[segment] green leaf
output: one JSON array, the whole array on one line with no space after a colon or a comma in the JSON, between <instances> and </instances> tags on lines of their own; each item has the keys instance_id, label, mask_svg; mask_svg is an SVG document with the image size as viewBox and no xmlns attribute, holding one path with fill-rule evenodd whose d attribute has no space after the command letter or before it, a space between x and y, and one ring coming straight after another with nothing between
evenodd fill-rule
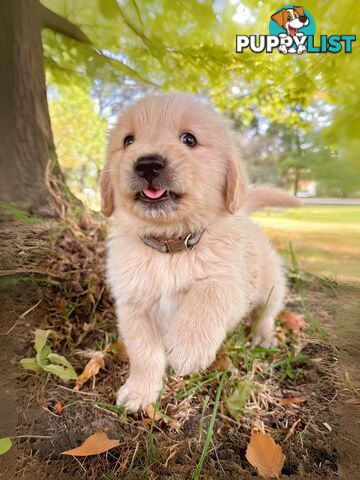
<instances>
[{"instance_id":1,"label":"green leaf","mask_svg":"<svg viewBox=\"0 0 360 480\"><path fill-rule=\"evenodd\" d=\"M49 332L48 330L43 330L37 329L35 332L35 336L34 345L36 352L40 355L46 344Z\"/></svg>"},{"instance_id":2,"label":"green leaf","mask_svg":"<svg viewBox=\"0 0 360 480\"><path fill-rule=\"evenodd\" d=\"M231 396L227 399L226 404L228 409L230 413L235 419L239 419L242 413L244 413L245 407L250 397L253 387L253 383L249 380L245 378L238 381L236 385L235 389Z\"/></svg>"},{"instance_id":3,"label":"green leaf","mask_svg":"<svg viewBox=\"0 0 360 480\"><path fill-rule=\"evenodd\" d=\"M51 363L62 365L70 369L73 369L75 372L74 368L70 362L63 356L55 353L52 353L48 355L48 358Z\"/></svg>"},{"instance_id":4,"label":"green leaf","mask_svg":"<svg viewBox=\"0 0 360 480\"><path fill-rule=\"evenodd\" d=\"M42 367L48 364L49 363L48 358L49 354L53 353L52 352L51 348L48 346L46 344L42 351L38 354L36 356L37 363Z\"/></svg>"},{"instance_id":5,"label":"green leaf","mask_svg":"<svg viewBox=\"0 0 360 480\"><path fill-rule=\"evenodd\" d=\"M6 453L12 446L12 442L10 438L9 437L5 437L0 439L0 455L2 455Z\"/></svg>"},{"instance_id":6,"label":"green leaf","mask_svg":"<svg viewBox=\"0 0 360 480\"><path fill-rule=\"evenodd\" d=\"M41 365L40 367L35 357L31 358L27 358L20 360L20 363L25 370L28 370L37 371L41 370Z\"/></svg>"},{"instance_id":7,"label":"green leaf","mask_svg":"<svg viewBox=\"0 0 360 480\"><path fill-rule=\"evenodd\" d=\"M76 379L78 376L73 366L65 357L52 352L51 348L46 343L48 337L49 331L41 330L36 330L35 335L35 341L36 357L24 359L21 360L20 363L24 369L35 371L43 370L57 376L65 381Z\"/></svg>"},{"instance_id":8,"label":"green leaf","mask_svg":"<svg viewBox=\"0 0 360 480\"><path fill-rule=\"evenodd\" d=\"M64 381L66 382L70 380L75 380L78 376L76 372L73 367L69 368L65 367L61 365L50 364L45 366L42 369L58 377Z\"/></svg>"},{"instance_id":9,"label":"green leaf","mask_svg":"<svg viewBox=\"0 0 360 480\"><path fill-rule=\"evenodd\" d=\"M37 329L35 332L34 346L37 353L36 356L36 360L39 366L42 367L48 364L48 356L52 351L50 347L46 343L48 338L49 332L48 330L43 330Z\"/></svg>"}]
</instances>

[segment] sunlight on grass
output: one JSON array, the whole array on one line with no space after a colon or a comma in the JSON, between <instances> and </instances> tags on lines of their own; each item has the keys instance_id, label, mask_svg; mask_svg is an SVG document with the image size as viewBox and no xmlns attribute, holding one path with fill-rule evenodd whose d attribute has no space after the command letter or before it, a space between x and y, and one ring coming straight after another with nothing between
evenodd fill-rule
<instances>
[{"instance_id":1,"label":"sunlight on grass","mask_svg":"<svg viewBox=\"0 0 360 480\"><path fill-rule=\"evenodd\" d=\"M308 271L313 274L339 281L354 283L360 282L360 250L359 245L360 223L360 206L306 206L300 209L283 211L268 210L254 215L254 220L262 226L271 237L275 245L288 260L288 248L290 241L298 258L301 269Z\"/></svg>"}]
</instances>

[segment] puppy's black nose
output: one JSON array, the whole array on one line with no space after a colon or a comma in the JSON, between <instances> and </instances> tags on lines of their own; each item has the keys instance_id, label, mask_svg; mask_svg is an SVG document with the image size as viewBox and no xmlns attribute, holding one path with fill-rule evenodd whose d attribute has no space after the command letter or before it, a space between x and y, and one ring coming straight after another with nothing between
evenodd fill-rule
<instances>
[{"instance_id":1,"label":"puppy's black nose","mask_svg":"<svg viewBox=\"0 0 360 480\"><path fill-rule=\"evenodd\" d=\"M299 16L299 20L303 23L305 23L307 19L307 17L305 16Z\"/></svg>"},{"instance_id":2,"label":"puppy's black nose","mask_svg":"<svg viewBox=\"0 0 360 480\"><path fill-rule=\"evenodd\" d=\"M150 156L145 156L138 158L136 162L134 167L139 176L149 181L150 181L159 175L161 170L165 168L165 159L159 155L148 155Z\"/></svg>"}]
</instances>

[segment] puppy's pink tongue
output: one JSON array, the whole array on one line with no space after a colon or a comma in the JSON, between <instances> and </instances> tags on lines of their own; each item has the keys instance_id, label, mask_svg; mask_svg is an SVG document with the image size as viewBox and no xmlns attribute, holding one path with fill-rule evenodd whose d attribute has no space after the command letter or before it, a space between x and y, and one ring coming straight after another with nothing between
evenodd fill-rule
<instances>
[{"instance_id":1,"label":"puppy's pink tongue","mask_svg":"<svg viewBox=\"0 0 360 480\"><path fill-rule=\"evenodd\" d=\"M148 198L155 199L159 198L165 193L165 189L144 189L143 191L144 195L148 197Z\"/></svg>"}]
</instances>

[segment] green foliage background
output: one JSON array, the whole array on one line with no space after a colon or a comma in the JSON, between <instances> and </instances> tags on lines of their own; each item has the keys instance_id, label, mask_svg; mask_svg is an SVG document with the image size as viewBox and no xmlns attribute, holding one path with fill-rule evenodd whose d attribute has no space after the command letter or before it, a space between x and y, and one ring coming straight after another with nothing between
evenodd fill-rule
<instances>
[{"instance_id":1,"label":"green foliage background","mask_svg":"<svg viewBox=\"0 0 360 480\"><path fill-rule=\"evenodd\" d=\"M283 5L277 1L233 0L229 1L157 0L41 0L44 5L80 27L90 40L88 44L77 42L50 30L43 30L43 44L49 84L58 93L50 98L51 114L59 156L75 191L84 193L85 184L95 189L96 172L102 163L105 139L105 123L113 121L116 110L141 94L161 90L178 90L191 92L209 99L215 106L233 119L243 141L244 153L252 178L257 181L273 181L291 189L296 179L317 180L318 193L330 195L356 195L360 193L359 131L360 127L360 93L358 77L360 62L358 43L353 43L353 53L288 55L245 52L241 54L235 54L235 34L267 34L271 14ZM343 0L340 4L333 0L310 0L304 5L315 17L317 43L320 34L355 34L360 21L360 9L357 0ZM59 135L68 135L65 146Z\"/></svg>"}]
</instances>

